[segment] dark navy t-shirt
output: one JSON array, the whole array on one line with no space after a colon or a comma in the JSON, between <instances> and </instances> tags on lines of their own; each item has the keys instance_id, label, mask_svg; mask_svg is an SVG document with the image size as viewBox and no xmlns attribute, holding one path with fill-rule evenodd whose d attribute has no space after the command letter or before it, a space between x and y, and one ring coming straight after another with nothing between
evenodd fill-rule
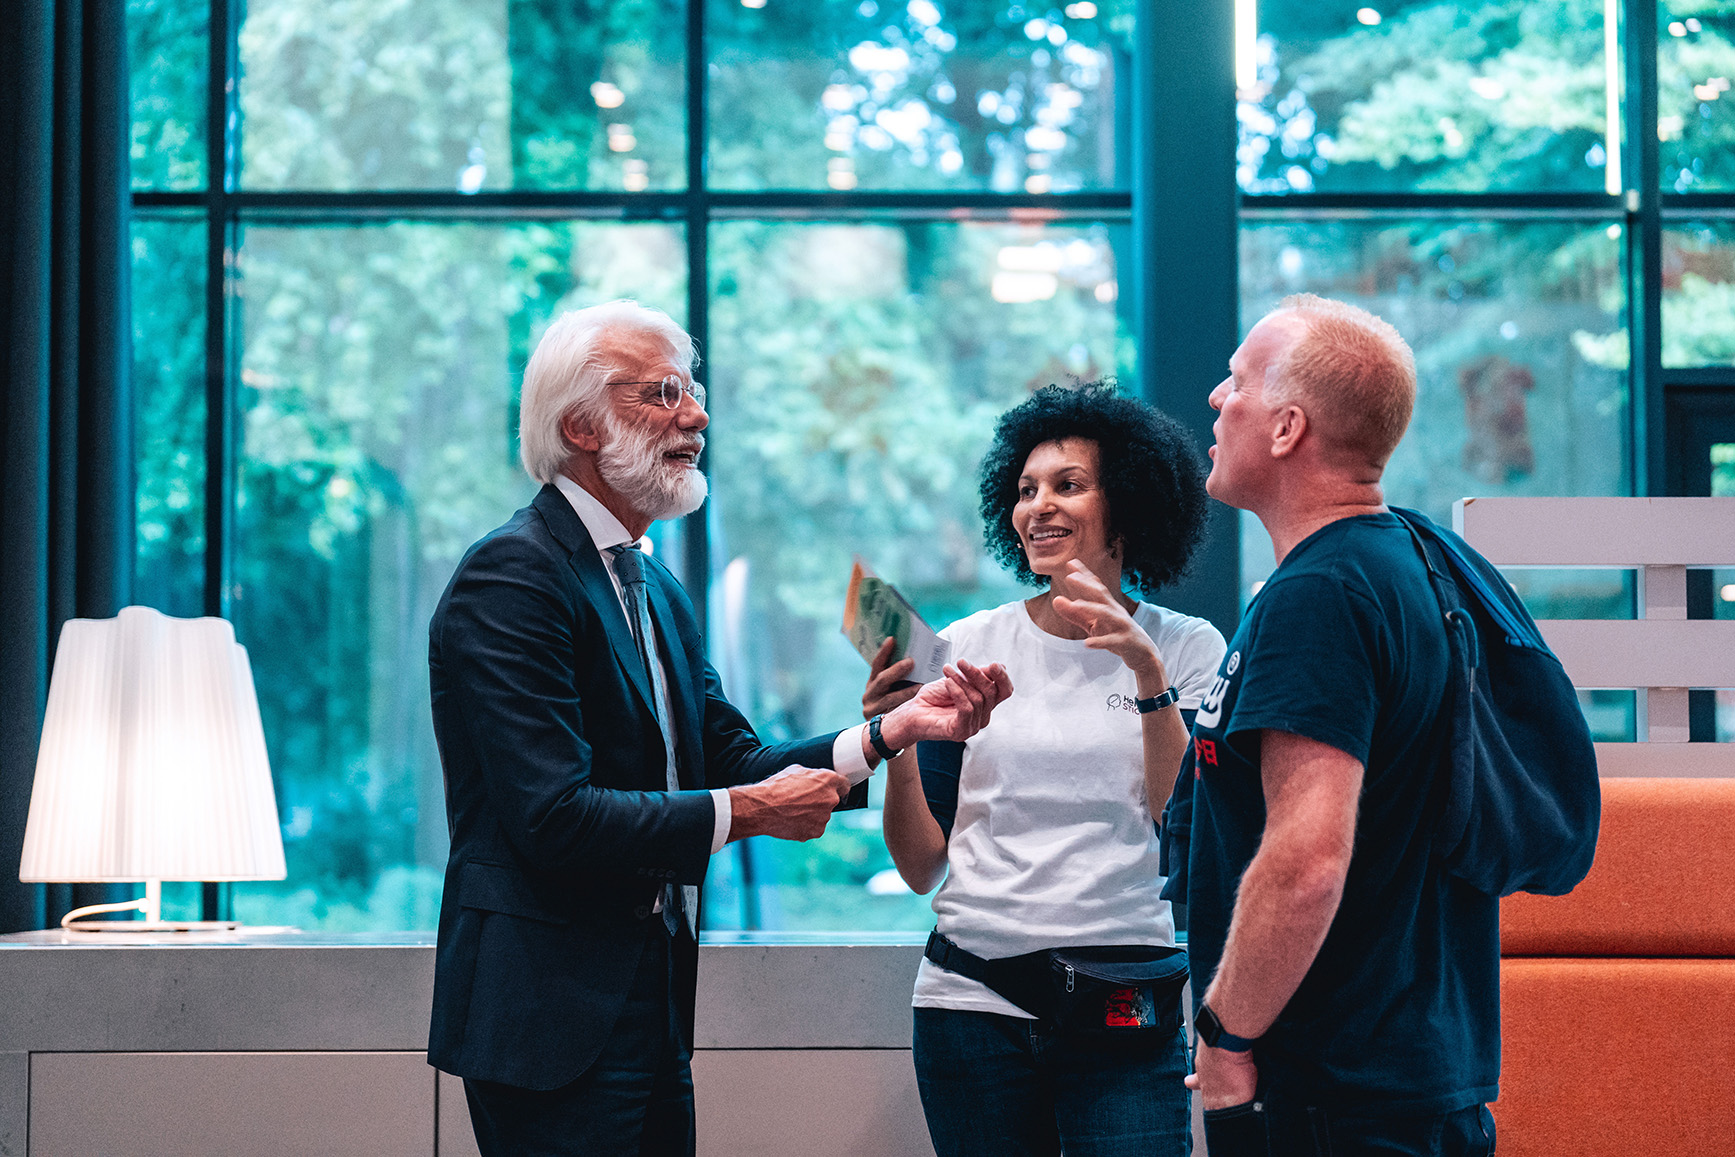
<instances>
[{"instance_id":1,"label":"dark navy t-shirt","mask_svg":"<svg viewBox=\"0 0 1735 1157\"><path fill-rule=\"evenodd\" d=\"M1346 1107L1371 1113L1437 1113L1495 1099L1499 1065L1497 902L1443 872L1429 852L1448 663L1441 611L1409 534L1394 514L1384 513L1337 520L1297 544L1255 598L1196 717L1184 773L1195 775L1188 877L1189 939L1194 992L1203 993L1220 959L1240 877L1259 845L1266 817L1259 764L1261 731L1280 730L1316 740L1351 754L1366 767L1350 867L1339 909L1308 975L1254 1052L1269 1101Z\"/></svg>"}]
</instances>

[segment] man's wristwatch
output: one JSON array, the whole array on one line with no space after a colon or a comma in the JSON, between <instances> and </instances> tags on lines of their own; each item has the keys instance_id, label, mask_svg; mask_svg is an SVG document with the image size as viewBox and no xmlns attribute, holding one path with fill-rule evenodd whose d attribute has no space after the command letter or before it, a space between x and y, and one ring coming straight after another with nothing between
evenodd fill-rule
<instances>
[{"instance_id":1,"label":"man's wristwatch","mask_svg":"<svg viewBox=\"0 0 1735 1157\"><path fill-rule=\"evenodd\" d=\"M894 749L888 746L881 734L881 725L884 717L883 714L872 717L869 721L867 727L867 737L870 745L882 760L889 761L901 753L901 749Z\"/></svg>"},{"instance_id":2,"label":"man's wristwatch","mask_svg":"<svg viewBox=\"0 0 1735 1157\"><path fill-rule=\"evenodd\" d=\"M1142 714L1154 713L1177 702L1179 698L1179 692L1176 687L1171 686L1160 694L1147 698L1134 698L1133 704L1137 713Z\"/></svg>"},{"instance_id":3,"label":"man's wristwatch","mask_svg":"<svg viewBox=\"0 0 1735 1157\"><path fill-rule=\"evenodd\" d=\"M1198 1037L1204 1044L1210 1047L1238 1053L1251 1051L1258 1038L1244 1038L1231 1033L1225 1029L1214 1011L1207 1005L1202 1003L1194 1020Z\"/></svg>"}]
</instances>

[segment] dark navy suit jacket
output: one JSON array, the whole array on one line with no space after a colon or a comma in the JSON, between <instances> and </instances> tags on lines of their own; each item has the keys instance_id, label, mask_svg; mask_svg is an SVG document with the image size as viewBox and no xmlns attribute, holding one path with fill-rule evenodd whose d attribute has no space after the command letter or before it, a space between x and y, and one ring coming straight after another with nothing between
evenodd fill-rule
<instances>
[{"instance_id":1,"label":"dark navy suit jacket","mask_svg":"<svg viewBox=\"0 0 1735 1157\"><path fill-rule=\"evenodd\" d=\"M443 767L451 841L439 927L429 1058L436 1067L460 1076L534 1089L559 1088L587 1070L616 1022L646 939L653 903L665 883L699 884L705 876L714 830L714 801L703 790L666 791L666 754L651 704L652 692L614 587L584 523L556 487L546 485L528 507L469 549L437 606L430 627L431 708ZM677 765L682 789L706 789L757 781L791 763L830 768L835 734L787 744L762 745L743 716L726 701L704 650L690 602L664 566L648 557L645 565L675 724ZM692 971L677 970L676 1002L691 1033Z\"/></svg>"}]
</instances>

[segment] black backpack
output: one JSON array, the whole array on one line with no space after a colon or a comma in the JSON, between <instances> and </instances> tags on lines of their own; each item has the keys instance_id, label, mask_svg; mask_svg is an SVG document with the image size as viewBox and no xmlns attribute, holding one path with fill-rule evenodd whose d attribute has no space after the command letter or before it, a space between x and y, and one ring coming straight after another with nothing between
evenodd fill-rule
<instances>
[{"instance_id":1,"label":"black backpack","mask_svg":"<svg viewBox=\"0 0 1735 1157\"><path fill-rule=\"evenodd\" d=\"M1600 821L1600 789L1594 748L1573 686L1519 598L1497 569L1463 540L1415 511L1392 507L1411 533L1440 603L1449 646L1449 699L1439 724L1443 742L1434 851L1448 872L1494 898L1520 891L1562 896L1582 881L1593 861ZM1163 898L1185 904L1192 806L1194 752L1190 746L1161 822L1161 870L1167 878Z\"/></svg>"},{"instance_id":2,"label":"black backpack","mask_svg":"<svg viewBox=\"0 0 1735 1157\"><path fill-rule=\"evenodd\" d=\"M1413 535L1442 608L1450 652L1450 696L1445 734L1449 747L1440 765L1444 778L1436 851L1448 872L1496 898L1520 891L1559 896L1571 891L1586 875L1593 861L1600 821L1600 788L1594 747L1573 686L1516 593L1492 564L1457 536L1415 511L1392 507Z\"/></svg>"}]
</instances>

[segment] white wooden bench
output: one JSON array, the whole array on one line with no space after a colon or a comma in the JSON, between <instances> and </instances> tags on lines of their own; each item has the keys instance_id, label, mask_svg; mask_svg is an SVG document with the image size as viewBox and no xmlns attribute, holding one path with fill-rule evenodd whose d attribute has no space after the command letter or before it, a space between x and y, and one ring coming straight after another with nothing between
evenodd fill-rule
<instances>
[{"instance_id":1,"label":"white wooden bench","mask_svg":"<svg viewBox=\"0 0 1735 1157\"><path fill-rule=\"evenodd\" d=\"M1481 498L1461 500L1454 505L1454 530L1498 567L1599 568L1637 571L1638 618L1629 620L1539 620L1538 626L1576 686L1585 689L1634 689L1637 693L1637 743L1597 743L1599 770L1603 776L1735 776L1735 744L1688 743L1688 689L1735 687L1735 620L1687 620L1687 569L1735 566L1735 498Z\"/></svg>"}]
</instances>

